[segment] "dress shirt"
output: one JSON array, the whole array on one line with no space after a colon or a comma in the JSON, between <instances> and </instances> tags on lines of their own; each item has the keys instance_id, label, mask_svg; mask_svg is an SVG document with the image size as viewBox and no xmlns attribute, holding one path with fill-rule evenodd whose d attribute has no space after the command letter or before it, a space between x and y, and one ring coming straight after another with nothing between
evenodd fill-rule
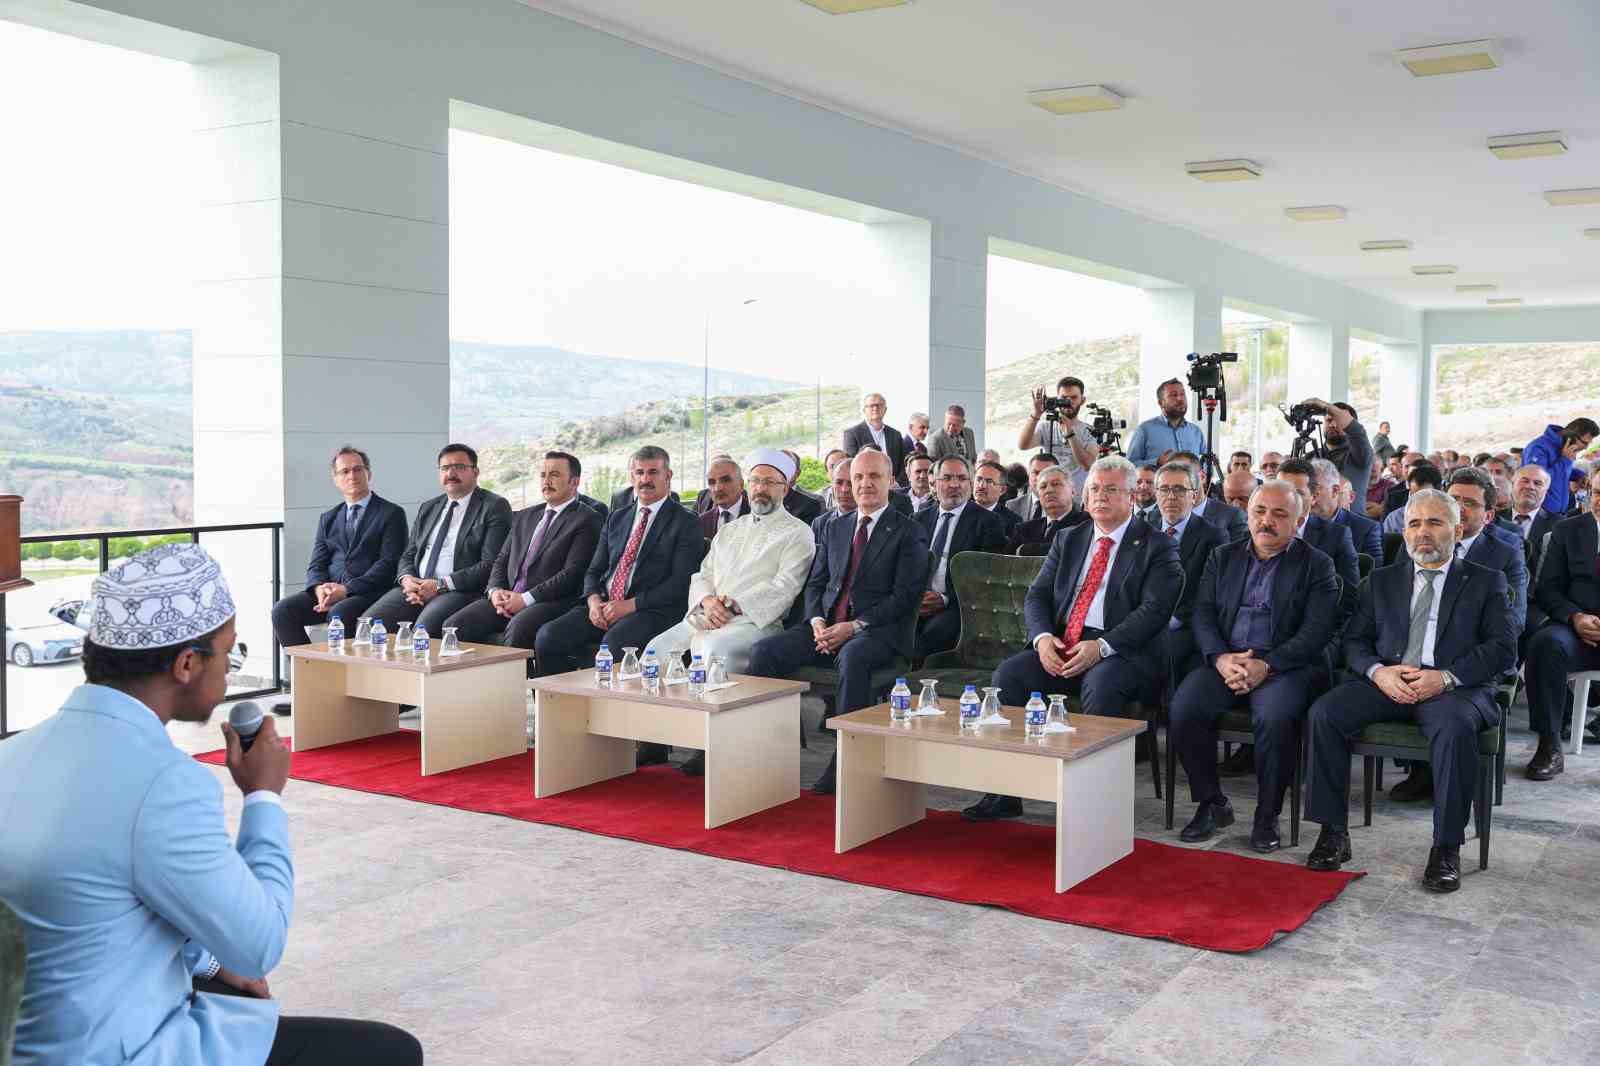
<instances>
[{"instance_id":1,"label":"dress shirt","mask_svg":"<svg viewBox=\"0 0 1600 1066\"><path fill-rule=\"evenodd\" d=\"M553 506L547 505L548 518L541 516L540 524L547 522L546 542L550 536L548 530L553 528L564 510L579 498L575 495L561 504ZM525 607L535 604L535 598L532 592L523 592L522 599ZM515 585L515 577L508 573L507 577L511 577ZM535 526L535 535L537 535L538 526ZM521 572L519 563L518 577ZM541 552L545 546L541 543Z\"/></svg>"},{"instance_id":2,"label":"dress shirt","mask_svg":"<svg viewBox=\"0 0 1600 1066\"><path fill-rule=\"evenodd\" d=\"M1258 657L1270 647L1272 630L1272 603L1276 575L1283 556L1282 552L1263 562L1252 549L1241 601L1229 635L1231 651L1238 652L1252 650L1258 653Z\"/></svg>"},{"instance_id":3,"label":"dress shirt","mask_svg":"<svg viewBox=\"0 0 1600 1066\"><path fill-rule=\"evenodd\" d=\"M447 497L441 511L441 516L427 539L421 547L419 556L424 562L431 557L433 543L442 536L444 540L433 575L444 589L453 590L453 584L448 576L454 569L454 553L457 540L470 499L470 494L457 501ZM444 529L446 514L449 518L449 527ZM456 505L453 509L451 503Z\"/></svg>"},{"instance_id":4,"label":"dress shirt","mask_svg":"<svg viewBox=\"0 0 1600 1066\"><path fill-rule=\"evenodd\" d=\"M1088 549L1083 558L1071 602L1075 603L1086 581L1091 564L1099 542L1104 537L1110 537L1113 542L1107 562L1106 571L1090 603L1084 622L1085 629L1104 630L1104 603L1111 576L1120 546L1132 520L1132 515L1113 531L1103 532L1091 522L1091 534L1088 540Z\"/></svg>"},{"instance_id":5,"label":"dress shirt","mask_svg":"<svg viewBox=\"0 0 1600 1066\"><path fill-rule=\"evenodd\" d=\"M951 546L953 542L956 528L968 502L964 501L953 510L948 512L941 508L939 514L935 517L933 537L937 537L939 524L944 520L943 515L947 513L951 516L948 522L948 529L941 554L935 562L934 569L929 582L928 589L938 593L948 605L949 599L946 589L947 572Z\"/></svg>"},{"instance_id":6,"label":"dress shirt","mask_svg":"<svg viewBox=\"0 0 1600 1066\"><path fill-rule=\"evenodd\" d=\"M907 495L911 502L913 509L913 513L920 512L924 507L934 503L936 496L931 492L925 496L920 497L908 491Z\"/></svg>"},{"instance_id":7,"label":"dress shirt","mask_svg":"<svg viewBox=\"0 0 1600 1066\"><path fill-rule=\"evenodd\" d=\"M1434 595L1427 622L1420 655L1423 669L1436 669L1434 654L1440 610L1451 561L1447 560L1443 566L1436 571L1440 576L1433 581ZM1416 566L1413 577L1413 589L1406 618L1408 627L1410 620L1410 608L1415 606L1417 597L1421 594L1427 582L1421 575L1424 568ZM1375 664L1367 671L1367 678L1372 678L1381 664Z\"/></svg>"},{"instance_id":8,"label":"dress shirt","mask_svg":"<svg viewBox=\"0 0 1600 1066\"><path fill-rule=\"evenodd\" d=\"M355 509L360 508L364 511L370 503L373 494L369 493L357 500L353 501L347 501L345 507L344 518L347 530L352 523L352 513Z\"/></svg>"},{"instance_id":9,"label":"dress shirt","mask_svg":"<svg viewBox=\"0 0 1600 1066\"><path fill-rule=\"evenodd\" d=\"M886 448L885 429L882 427L873 427L871 423L867 422L867 427L877 448L886 453Z\"/></svg>"},{"instance_id":10,"label":"dress shirt","mask_svg":"<svg viewBox=\"0 0 1600 1066\"><path fill-rule=\"evenodd\" d=\"M1381 530L1384 533L1402 534L1405 527L1405 515L1406 505L1402 504L1382 519Z\"/></svg>"},{"instance_id":11,"label":"dress shirt","mask_svg":"<svg viewBox=\"0 0 1600 1066\"><path fill-rule=\"evenodd\" d=\"M1204 431L1199 425L1186 419L1174 428L1164 415L1159 415L1139 423L1130 440L1126 457L1136 465L1146 462L1155 462L1164 451L1189 451L1203 456L1205 449Z\"/></svg>"},{"instance_id":12,"label":"dress shirt","mask_svg":"<svg viewBox=\"0 0 1600 1066\"><path fill-rule=\"evenodd\" d=\"M1466 554L1470 551L1472 547L1483 533L1482 528L1478 533L1473 535L1472 537L1458 540L1453 551L1453 557L1457 559L1465 558Z\"/></svg>"},{"instance_id":13,"label":"dress shirt","mask_svg":"<svg viewBox=\"0 0 1600 1066\"><path fill-rule=\"evenodd\" d=\"M1536 509L1533 513L1526 513L1514 512L1512 516L1512 523L1524 541L1529 538L1532 525L1538 516L1540 510Z\"/></svg>"},{"instance_id":14,"label":"dress shirt","mask_svg":"<svg viewBox=\"0 0 1600 1066\"><path fill-rule=\"evenodd\" d=\"M719 529L738 519L748 512L745 506L745 500L741 496L731 507L723 508L713 505L712 511L718 515L718 521ZM728 520L723 522L721 515L725 510L728 514Z\"/></svg>"}]
</instances>

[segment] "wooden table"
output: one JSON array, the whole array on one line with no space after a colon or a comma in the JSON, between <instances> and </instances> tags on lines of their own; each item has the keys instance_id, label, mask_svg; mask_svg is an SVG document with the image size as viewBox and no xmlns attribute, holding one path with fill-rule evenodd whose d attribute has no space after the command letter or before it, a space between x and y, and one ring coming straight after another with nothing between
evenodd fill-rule
<instances>
[{"instance_id":1,"label":"wooden table","mask_svg":"<svg viewBox=\"0 0 1600 1066\"><path fill-rule=\"evenodd\" d=\"M841 853L925 818L924 785L939 785L1055 802L1056 806L1055 890L1062 893L1132 851L1134 815L1134 738L1147 729L1145 721L1073 714L1068 719L1077 732L1052 734L1038 740L1025 738L1023 708L1003 708L1011 724L961 731L958 700L942 699L945 715L916 718L905 724L893 723L887 703L829 719L827 724L838 732L836 811L836 853Z\"/></svg>"},{"instance_id":2,"label":"wooden table","mask_svg":"<svg viewBox=\"0 0 1600 1066\"><path fill-rule=\"evenodd\" d=\"M599 686L592 668L535 679L536 705L534 793L542 798L636 771L636 740L704 750L704 828L713 828L799 797L800 698L808 683L733 674L734 687L697 697L689 696L684 685L662 686L658 694L645 693L639 680L615 681L609 689Z\"/></svg>"},{"instance_id":3,"label":"wooden table","mask_svg":"<svg viewBox=\"0 0 1600 1066\"><path fill-rule=\"evenodd\" d=\"M428 775L526 752L526 664L532 651L490 645L461 643L471 653L443 659L435 642L424 659L396 653L391 644L385 656L374 656L368 648L357 650L347 641L345 652L330 652L325 643L290 647L294 750L301 751L398 732L398 705L411 704L421 708L421 774Z\"/></svg>"}]
</instances>

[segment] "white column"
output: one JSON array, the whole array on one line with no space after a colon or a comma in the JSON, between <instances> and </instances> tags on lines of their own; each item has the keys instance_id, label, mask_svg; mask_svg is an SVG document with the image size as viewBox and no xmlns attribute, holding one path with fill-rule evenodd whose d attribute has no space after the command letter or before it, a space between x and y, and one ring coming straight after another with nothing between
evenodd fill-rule
<instances>
[{"instance_id":1,"label":"white column","mask_svg":"<svg viewBox=\"0 0 1600 1066\"><path fill-rule=\"evenodd\" d=\"M1414 448L1427 448L1426 422L1432 389L1431 375L1424 375L1424 367L1432 365L1423 359L1424 351L1422 344L1384 343L1381 350L1380 397L1377 418L1369 418L1367 424L1375 430L1377 420L1388 420L1391 424L1390 440L1397 445L1404 443Z\"/></svg>"},{"instance_id":2,"label":"white column","mask_svg":"<svg viewBox=\"0 0 1600 1066\"><path fill-rule=\"evenodd\" d=\"M866 227L870 261L866 268L876 275L880 303L865 339L865 348L856 351L861 363L861 391L883 393L888 406L887 422L903 430L912 411L929 411L932 262L930 227L924 221L874 223ZM930 414L935 427L939 420Z\"/></svg>"},{"instance_id":3,"label":"white column","mask_svg":"<svg viewBox=\"0 0 1600 1066\"><path fill-rule=\"evenodd\" d=\"M1221 297L1217 291L1186 288L1147 289L1148 312L1141 338L1139 398L1137 419L1141 421L1157 415L1156 389L1161 382L1174 378L1184 381L1188 365L1185 357L1192 352L1206 354L1220 350L1222 342Z\"/></svg>"},{"instance_id":4,"label":"white column","mask_svg":"<svg viewBox=\"0 0 1600 1066\"><path fill-rule=\"evenodd\" d=\"M1347 400L1349 380L1349 330L1343 323L1313 322L1291 322L1289 338L1287 388L1289 402L1294 403L1312 397L1335 401Z\"/></svg>"},{"instance_id":5,"label":"white column","mask_svg":"<svg viewBox=\"0 0 1600 1066\"><path fill-rule=\"evenodd\" d=\"M928 361L929 386L927 404L933 430L941 427L945 409L952 404L962 405L979 450L987 446L985 430L985 358L988 238L983 229L942 222L934 224L932 236L931 316Z\"/></svg>"}]
</instances>

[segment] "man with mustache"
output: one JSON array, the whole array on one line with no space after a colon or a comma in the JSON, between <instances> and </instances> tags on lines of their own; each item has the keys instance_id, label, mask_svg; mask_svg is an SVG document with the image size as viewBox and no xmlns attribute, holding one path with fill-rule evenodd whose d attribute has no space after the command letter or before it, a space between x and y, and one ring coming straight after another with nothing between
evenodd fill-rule
<instances>
[{"instance_id":1,"label":"man with mustache","mask_svg":"<svg viewBox=\"0 0 1600 1066\"><path fill-rule=\"evenodd\" d=\"M1323 827L1306 865L1312 870L1336 870L1353 856L1347 827L1351 742L1369 724L1393 721L1417 723L1428 742L1434 778L1433 841L1421 881L1433 892L1454 892L1460 885L1460 848L1476 789L1479 761L1479 732L1497 724L1496 681L1515 665L1515 635L1507 609L1507 586L1504 574L1452 556L1462 515L1454 498L1426 487L1412 494L1405 507L1405 558L1371 573L1345 637L1346 663L1359 678L1338 685L1313 703L1309 720L1312 760L1308 789L1307 817Z\"/></svg>"}]
</instances>

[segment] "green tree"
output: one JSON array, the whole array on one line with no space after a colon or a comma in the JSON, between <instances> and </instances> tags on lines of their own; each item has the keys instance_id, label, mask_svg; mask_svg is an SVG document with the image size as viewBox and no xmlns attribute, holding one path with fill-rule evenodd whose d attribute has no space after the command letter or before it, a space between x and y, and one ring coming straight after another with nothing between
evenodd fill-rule
<instances>
[{"instance_id":1,"label":"green tree","mask_svg":"<svg viewBox=\"0 0 1600 1066\"><path fill-rule=\"evenodd\" d=\"M814 492L820 491L829 484L829 479L826 471L821 461L814 458L806 457L801 459L801 468L800 475L796 483L798 487Z\"/></svg>"},{"instance_id":2,"label":"green tree","mask_svg":"<svg viewBox=\"0 0 1600 1066\"><path fill-rule=\"evenodd\" d=\"M53 547L52 554L55 559L69 561L81 558L83 554L82 545L78 542L65 541L56 543Z\"/></svg>"}]
</instances>

